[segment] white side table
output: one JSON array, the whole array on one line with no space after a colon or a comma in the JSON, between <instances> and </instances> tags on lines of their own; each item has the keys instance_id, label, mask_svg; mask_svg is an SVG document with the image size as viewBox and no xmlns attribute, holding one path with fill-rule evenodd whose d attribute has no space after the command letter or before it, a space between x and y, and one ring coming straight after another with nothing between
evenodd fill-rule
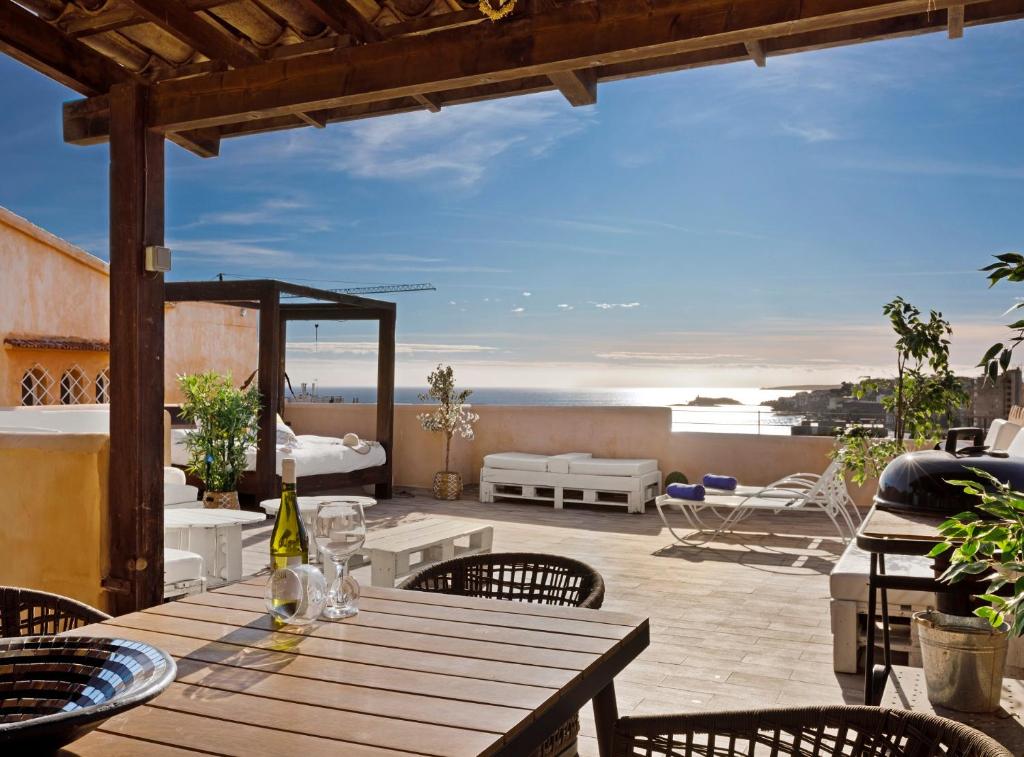
<instances>
[{"instance_id":1,"label":"white side table","mask_svg":"<svg viewBox=\"0 0 1024 757\"><path fill-rule=\"evenodd\" d=\"M177 542L166 545L198 554L203 557L207 578L217 581L236 581L242 577L242 556L241 529L243 524L266 521L266 514L239 510L196 508L164 509L165 542Z\"/></svg>"},{"instance_id":2,"label":"white side table","mask_svg":"<svg viewBox=\"0 0 1024 757\"><path fill-rule=\"evenodd\" d=\"M375 499L367 496L355 495L319 495L315 496L298 496L298 503L300 515L310 534L313 532L315 515L320 505L332 502L344 502L363 505L364 510L378 503ZM280 507L280 497L261 501L260 506L269 516L275 518ZM310 537L311 548L316 549L315 540ZM317 554L314 561L319 561L319 555Z\"/></svg>"}]
</instances>

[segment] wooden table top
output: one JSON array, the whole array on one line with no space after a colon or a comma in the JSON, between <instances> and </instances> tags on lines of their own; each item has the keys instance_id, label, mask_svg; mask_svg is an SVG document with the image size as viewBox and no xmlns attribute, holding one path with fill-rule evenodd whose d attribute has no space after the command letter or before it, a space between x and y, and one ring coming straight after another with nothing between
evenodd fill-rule
<instances>
[{"instance_id":1,"label":"wooden table top","mask_svg":"<svg viewBox=\"0 0 1024 757\"><path fill-rule=\"evenodd\" d=\"M223 508L169 508L164 510L164 522L165 528L210 528L229 525L240 525L249 523L262 522L266 520L266 514L262 512L258 513L244 510L235 510Z\"/></svg>"},{"instance_id":2,"label":"wooden table top","mask_svg":"<svg viewBox=\"0 0 1024 757\"><path fill-rule=\"evenodd\" d=\"M610 612L364 587L358 615L348 620L275 630L263 604L264 580L253 579L69 632L73 634L137 639L162 648L178 661L178 677L171 687L152 702L107 721L98 730L67 746L61 755L181 755L199 750L222 755L282 754L368 756L410 754L452 757L520 753L535 720L546 721L582 706L650 643L647 619Z\"/></svg>"},{"instance_id":3,"label":"wooden table top","mask_svg":"<svg viewBox=\"0 0 1024 757\"><path fill-rule=\"evenodd\" d=\"M867 551L904 554L925 554L942 539L938 531L938 526L948 518L937 515L883 510L873 506L866 515L857 535L857 545Z\"/></svg>"}]
</instances>

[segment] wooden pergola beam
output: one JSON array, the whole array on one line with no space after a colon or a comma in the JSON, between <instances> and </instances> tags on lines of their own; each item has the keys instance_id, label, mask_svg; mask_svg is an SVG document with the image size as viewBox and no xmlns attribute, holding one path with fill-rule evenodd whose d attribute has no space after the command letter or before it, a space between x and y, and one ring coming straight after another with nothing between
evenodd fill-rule
<instances>
[{"instance_id":1,"label":"wooden pergola beam","mask_svg":"<svg viewBox=\"0 0 1024 757\"><path fill-rule=\"evenodd\" d=\"M963 5L952 5L947 10L947 17L948 37L951 39L963 38L965 18L965 9Z\"/></svg>"},{"instance_id":2,"label":"wooden pergola beam","mask_svg":"<svg viewBox=\"0 0 1024 757\"><path fill-rule=\"evenodd\" d=\"M573 107L596 104L597 98L597 73L595 68L563 71L550 73L548 77L552 83Z\"/></svg>"},{"instance_id":3,"label":"wooden pergola beam","mask_svg":"<svg viewBox=\"0 0 1024 757\"><path fill-rule=\"evenodd\" d=\"M766 66L766 54L763 42L759 40L748 40L744 42L747 52L751 59L757 66L762 68Z\"/></svg>"},{"instance_id":4,"label":"wooden pergola beam","mask_svg":"<svg viewBox=\"0 0 1024 757\"><path fill-rule=\"evenodd\" d=\"M222 30L217 28L193 11L180 0L120 0L135 11L141 18L158 26L212 60L221 60L236 68L250 65L260 62L261 58Z\"/></svg>"},{"instance_id":5,"label":"wooden pergola beam","mask_svg":"<svg viewBox=\"0 0 1024 757\"><path fill-rule=\"evenodd\" d=\"M782 6L757 0L670 0L656 4L631 0L600 0L601 13L583 5L569 5L522 21L447 31L261 64L244 69L155 84L150 126L164 132L225 125L252 119L294 114L299 111L335 108L562 72L568 68L616 65L746 43L750 40L811 33L942 9L959 4L950 0L807 0ZM82 138L100 139L104 136L66 123L67 131ZM79 106L89 110L88 102L65 111L73 122ZM972 5L987 0L967 0Z\"/></svg>"},{"instance_id":6,"label":"wooden pergola beam","mask_svg":"<svg viewBox=\"0 0 1024 757\"><path fill-rule=\"evenodd\" d=\"M107 92L113 84L139 80L136 76L93 49L75 40L67 38L57 29L10 0L0 0L0 51L87 97Z\"/></svg>"},{"instance_id":7,"label":"wooden pergola beam","mask_svg":"<svg viewBox=\"0 0 1024 757\"><path fill-rule=\"evenodd\" d=\"M351 34L362 42L376 42L383 38L379 30L368 21L346 0L298 0L304 9L338 34Z\"/></svg>"},{"instance_id":8,"label":"wooden pergola beam","mask_svg":"<svg viewBox=\"0 0 1024 757\"><path fill-rule=\"evenodd\" d=\"M441 106L439 99L435 96L430 94L419 93L412 96L414 100L420 104L429 111L435 113L440 112Z\"/></svg>"}]
</instances>

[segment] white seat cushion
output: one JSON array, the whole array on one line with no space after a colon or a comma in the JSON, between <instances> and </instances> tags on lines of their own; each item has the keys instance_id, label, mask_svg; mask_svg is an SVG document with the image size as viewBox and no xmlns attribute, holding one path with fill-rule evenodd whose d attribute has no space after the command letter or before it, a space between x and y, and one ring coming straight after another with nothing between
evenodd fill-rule
<instances>
[{"instance_id":1,"label":"white seat cushion","mask_svg":"<svg viewBox=\"0 0 1024 757\"><path fill-rule=\"evenodd\" d=\"M184 471L173 466L164 466L164 484L173 484L186 485L186 475Z\"/></svg>"},{"instance_id":2,"label":"white seat cushion","mask_svg":"<svg viewBox=\"0 0 1024 757\"><path fill-rule=\"evenodd\" d=\"M870 568L870 554L851 544L847 548L834 568L830 576L831 598L868 602L868 579ZM897 555L885 555L886 574L894 575L934 578L931 560L924 557ZM934 606L935 601L933 592L888 589L888 600L890 604L922 606Z\"/></svg>"},{"instance_id":3,"label":"white seat cushion","mask_svg":"<svg viewBox=\"0 0 1024 757\"><path fill-rule=\"evenodd\" d=\"M638 476L657 471L659 463L654 459L611 459L591 458L593 459L574 460L569 462L569 473L574 474L606 476Z\"/></svg>"},{"instance_id":4,"label":"white seat cushion","mask_svg":"<svg viewBox=\"0 0 1024 757\"><path fill-rule=\"evenodd\" d=\"M517 470L539 472L547 472L547 466L550 456L525 453L513 452L488 454L484 458L484 467L508 470Z\"/></svg>"},{"instance_id":5,"label":"white seat cushion","mask_svg":"<svg viewBox=\"0 0 1024 757\"><path fill-rule=\"evenodd\" d=\"M547 472L554 473L568 474L570 462L578 460L584 460L593 458L590 453L565 453L552 456L547 460Z\"/></svg>"},{"instance_id":6,"label":"white seat cushion","mask_svg":"<svg viewBox=\"0 0 1024 757\"><path fill-rule=\"evenodd\" d=\"M188 551L170 548L164 548L165 584L172 584L184 581L192 581L201 579L204 574L204 565L203 558L198 554Z\"/></svg>"},{"instance_id":7,"label":"white seat cushion","mask_svg":"<svg viewBox=\"0 0 1024 757\"><path fill-rule=\"evenodd\" d=\"M1021 425L1006 420L999 428L991 445L991 449L1004 450L1010 450L1012 446L1018 451L1024 439L1020 433ZM1017 442L1016 446L1013 442ZM1019 450L1016 454L1020 454Z\"/></svg>"},{"instance_id":8,"label":"white seat cushion","mask_svg":"<svg viewBox=\"0 0 1024 757\"><path fill-rule=\"evenodd\" d=\"M198 488L192 485L171 483L165 483L163 488L164 490L164 497L163 502L165 506L189 503L196 506L198 502Z\"/></svg>"}]
</instances>

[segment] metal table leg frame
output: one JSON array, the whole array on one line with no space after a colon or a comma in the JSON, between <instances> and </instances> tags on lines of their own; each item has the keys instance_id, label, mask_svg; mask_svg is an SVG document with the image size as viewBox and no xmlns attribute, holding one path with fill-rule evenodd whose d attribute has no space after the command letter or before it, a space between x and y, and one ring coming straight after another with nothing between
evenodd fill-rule
<instances>
[{"instance_id":1,"label":"metal table leg frame","mask_svg":"<svg viewBox=\"0 0 1024 757\"><path fill-rule=\"evenodd\" d=\"M864 704L869 705L876 705L880 702L885 685L892 667L887 591L883 583L877 579L886 577L884 555L872 552L870 556L870 561L866 644L864 672ZM883 658L883 666L875 666L875 622L877 608L876 591L881 591Z\"/></svg>"}]
</instances>

